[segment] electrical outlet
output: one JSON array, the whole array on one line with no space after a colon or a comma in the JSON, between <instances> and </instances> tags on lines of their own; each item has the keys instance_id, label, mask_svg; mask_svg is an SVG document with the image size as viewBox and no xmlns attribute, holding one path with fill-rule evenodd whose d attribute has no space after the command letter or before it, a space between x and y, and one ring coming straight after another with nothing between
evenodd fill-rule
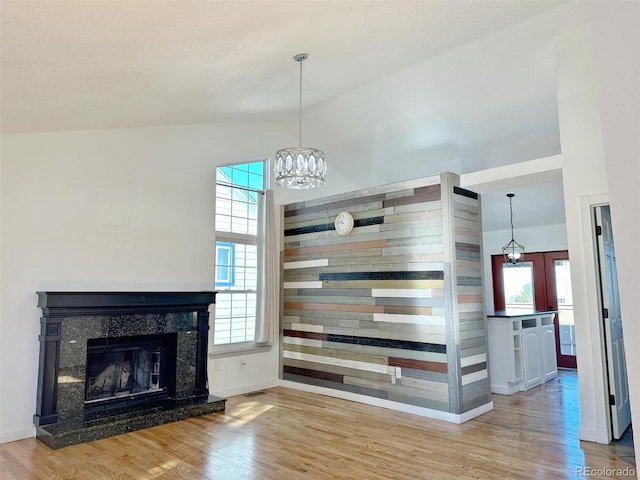
<instances>
[{"instance_id":1,"label":"electrical outlet","mask_svg":"<svg viewBox=\"0 0 640 480\"><path fill-rule=\"evenodd\" d=\"M247 364L244 359L241 359L239 365L239 369L244 369Z\"/></svg>"}]
</instances>

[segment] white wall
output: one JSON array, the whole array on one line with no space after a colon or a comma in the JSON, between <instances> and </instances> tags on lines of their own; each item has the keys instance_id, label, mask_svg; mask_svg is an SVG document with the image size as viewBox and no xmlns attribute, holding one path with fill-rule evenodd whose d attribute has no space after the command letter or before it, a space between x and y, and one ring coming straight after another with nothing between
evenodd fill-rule
<instances>
[{"instance_id":1,"label":"white wall","mask_svg":"<svg viewBox=\"0 0 640 480\"><path fill-rule=\"evenodd\" d=\"M279 345L275 344L269 353L246 353L216 358L209 361L208 377L210 394L226 398L233 395L237 395L273 387L278 385L279 367Z\"/></svg>"},{"instance_id":2,"label":"white wall","mask_svg":"<svg viewBox=\"0 0 640 480\"><path fill-rule=\"evenodd\" d=\"M597 196L607 192L607 173L604 160L601 130L601 122L596 89L595 66L588 29L581 29L558 39L556 43L557 69L557 89L561 139L565 163L563 169L563 183L565 198L565 208L573 293L581 419L580 438L603 443L608 443L610 433L607 396L605 385L604 357L602 347L602 331L597 302L597 275L595 266L592 236L588 216L584 217L585 206Z\"/></svg>"},{"instance_id":3,"label":"white wall","mask_svg":"<svg viewBox=\"0 0 640 480\"><path fill-rule=\"evenodd\" d=\"M325 150L331 162L339 164L342 173L358 185L354 189L435 175L447 171L460 174L553 155L560 153L555 97L551 94L555 81L551 35L559 23L573 22L572 16L559 13L555 10L533 18L353 90L305 111L305 143Z\"/></svg>"},{"instance_id":4,"label":"white wall","mask_svg":"<svg viewBox=\"0 0 640 480\"><path fill-rule=\"evenodd\" d=\"M640 2L627 2L612 9L600 4L593 9L591 18L593 23L593 46L597 67L596 73L598 98L601 115L601 127L616 250L620 297L633 425L640 426L640 351L637 347L640 337L640 297L639 293L640 251L637 246L640 235L640 224L638 188L640 175ZM636 458L640 452L640 441L635 441Z\"/></svg>"},{"instance_id":5,"label":"white wall","mask_svg":"<svg viewBox=\"0 0 640 480\"><path fill-rule=\"evenodd\" d=\"M215 169L218 164L255 160L271 156L281 142L292 140L281 130L267 124L173 127L14 135L2 136L2 238L0 344L0 443L33 435L32 417L35 412L40 310L36 308L36 290L201 290L213 288L214 242L214 195ZM262 381L277 381L278 348L270 352L251 356L239 378L237 368L228 369L224 359L210 361L210 391L227 390Z\"/></svg>"}]
</instances>

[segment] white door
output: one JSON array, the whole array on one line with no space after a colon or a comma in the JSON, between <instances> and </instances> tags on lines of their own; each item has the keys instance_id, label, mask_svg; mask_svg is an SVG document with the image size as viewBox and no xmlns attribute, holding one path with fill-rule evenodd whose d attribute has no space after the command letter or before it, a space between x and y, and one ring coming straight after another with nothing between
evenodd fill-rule
<instances>
[{"instance_id":1,"label":"white door","mask_svg":"<svg viewBox=\"0 0 640 480\"><path fill-rule=\"evenodd\" d=\"M609 206L595 207L597 225L600 229L597 236L600 271L600 277L605 333L610 403L613 437L619 439L631 422L630 405L626 369L626 365L620 307L619 302L616 261L614 244Z\"/></svg>"}]
</instances>

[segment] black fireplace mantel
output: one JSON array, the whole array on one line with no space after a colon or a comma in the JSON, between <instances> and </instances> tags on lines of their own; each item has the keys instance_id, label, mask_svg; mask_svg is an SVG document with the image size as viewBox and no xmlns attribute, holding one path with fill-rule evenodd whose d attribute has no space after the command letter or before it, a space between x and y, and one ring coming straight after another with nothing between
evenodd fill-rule
<instances>
[{"instance_id":1,"label":"black fireplace mantel","mask_svg":"<svg viewBox=\"0 0 640 480\"><path fill-rule=\"evenodd\" d=\"M36 412L34 422L38 427L55 424L59 422L58 399L59 375L61 354L61 340L68 329L65 325L70 322L74 325L94 325L98 322L111 322L115 318L125 319L143 317L148 319L163 315L179 314L183 316L190 313L194 313L193 321L179 327L173 326L186 334L192 332L197 334L194 356L195 377L188 393L188 398L199 399L208 398L207 371L207 352L209 321L209 306L215 302L215 291L182 292L74 292L38 291L38 305L42 310L40 341L40 356Z\"/></svg>"},{"instance_id":2,"label":"black fireplace mantel","mask_svg":"<svg viewBox=\"0 0 640 480\"><path fill-rule=\"evenodd\" d=\"M141 313L164 313L208 310L209 305L215 302L216 292L211 291L189 292L62 292L38 291L38 305L42 310L44 315L49 317L75 315L87 315Z\"/></svg>"}]
</instances>

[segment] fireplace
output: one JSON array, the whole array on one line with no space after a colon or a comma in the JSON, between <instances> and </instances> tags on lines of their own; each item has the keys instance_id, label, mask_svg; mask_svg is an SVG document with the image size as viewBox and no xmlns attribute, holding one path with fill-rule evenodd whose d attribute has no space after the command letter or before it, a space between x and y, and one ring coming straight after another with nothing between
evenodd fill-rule
<instances>
[{"instance_id":1,"label":"fireplace","mask_svg":"<svg viewBox=\"0 0 640 480\"><path fill-rule=\"evenodd\" d=\"M208 395L207 367L208 307L215 302L215 292L39 292L38 306L42 308L37 406L33 421L37 427L37 437L53 449L196 416L224 410L225 400Z\"/></svg>"}]
</instances>

